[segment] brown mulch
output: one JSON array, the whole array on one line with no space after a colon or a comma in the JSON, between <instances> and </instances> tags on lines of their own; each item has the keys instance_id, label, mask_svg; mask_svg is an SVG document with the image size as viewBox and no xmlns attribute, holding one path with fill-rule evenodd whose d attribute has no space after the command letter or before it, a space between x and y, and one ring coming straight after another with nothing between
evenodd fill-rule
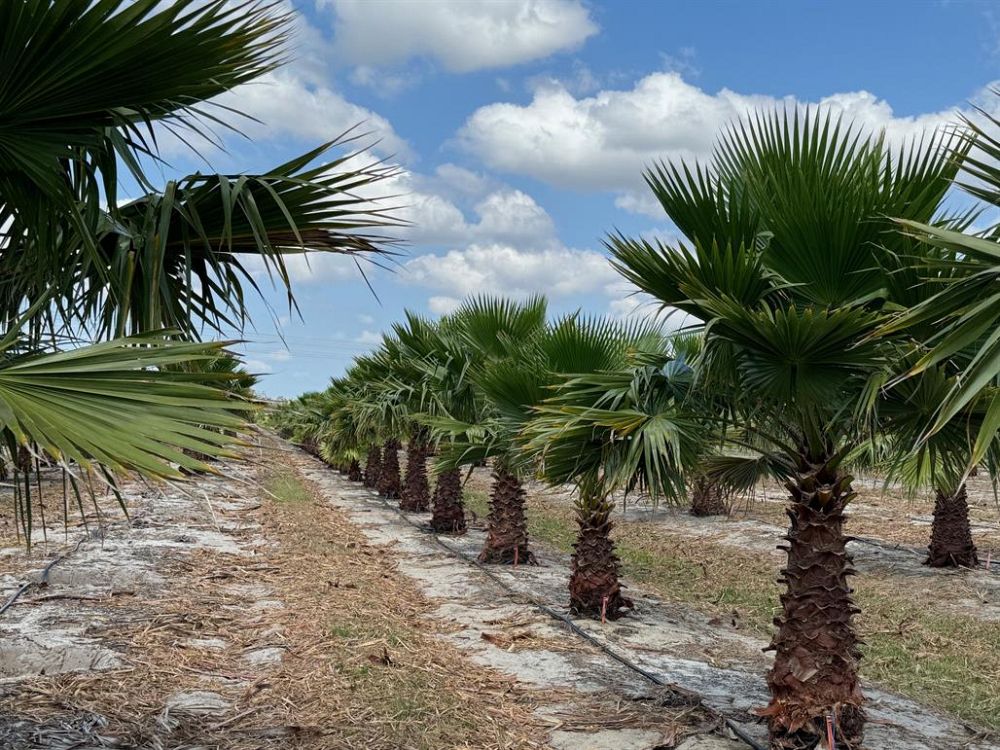
<instances>
[{"instance_id":1,"label":"brown mulch","mask_svg":"<svg viewBox=\"0 0 1000 750\"><path fill-rule=\"evenodd\" d=\"M339 512L320 501L303 481L304 497L294 502L279 502L260 491L261 507L240 517L262 526L251 533L266 540L253 556L241 558L201 549L168 561L158 568L171 582L160 598L115 597L93 604L112 614L114 626L95 634L124 655L125 667L103 672L81 672L22 679L0 688L0 744L13 747L224 748L233 750L278 748L395 750L399 748L542 748L543 729L532 711L538 697L510 678L478 666L436 636L430 613L433 607L400 571L387 551L366 544L362 533ZM221 694L230 707L165 711L169 698L180 692ZM260 665L245 658L272 649L283 655L279 663ZM269 472L289 470L271 461L261 466L257 477L266 483Z\"/></svg>"}]
</instances>

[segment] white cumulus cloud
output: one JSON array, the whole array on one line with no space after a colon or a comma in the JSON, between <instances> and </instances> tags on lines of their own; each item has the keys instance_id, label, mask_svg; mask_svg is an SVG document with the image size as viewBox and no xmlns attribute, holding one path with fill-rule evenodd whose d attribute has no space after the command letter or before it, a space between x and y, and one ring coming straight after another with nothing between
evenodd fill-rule
<instances>
[{"instance_id":1,"label":"white cumulus cloud","mask_svg":"<svg viewBox=\"0 0 1000 750\"><path fill-rule=\"evenodd\" d=\"M558 247L535 250L500 244L479 245L473 244L466 248L453 250L441 255L429 254L418 256L406 262L400 272L400 281L427 288L440 293L433 304L440 310L447 308L453 300L480 293L490 293L522 296L535 293L557 296L603 292L619 278L603 254L595 251Z\"/></svg>"},{"instance_id":2,"label":"white cumulus cloud","mask_svg":"<svg viewBox=\"0 0 1000 750\"><path fill-rule=\"evenodd\" d=\"M451 313L458 309L461 304L461 300L455 297L441 296L435 296L429 297L428 306L432 313L439 315L446 315Z\"/></svg>"},{"instance_id":3,"label":"white cumulus cloud","mask_svg":"<svg viewBox=\"0 0 1000 750\"><path fill-rule=\"evenodd\" d=\"M234 124L242 133L258 141L292 136L316 144L333 138L358 125L360 131L371 135L371 141L377 140L380 153L404 156L409 153L409 146L395 131L387 119L368 109L349 101L326 84L313 82L293 69L281 69L238 87L218 98L217 102L259 120L255 122L232 115L222 117Z\"/></svg>"},{"instance_id":4,"label":"white cumulus cloud","mask_svg":"<svg viewBox=\"0 0 1000 750\"><path fill-rule=\"evenodd\" d=\"M319 0L319 5L332 7L335 14L335 47L345 61L356 66L386 66L404 62L412 58L432 59L449 71L460 73L506 67L544 58L556 52L575 49L598 30L585 5L577 0L510 0L471 2L467 0L401 0L374 2L370 0Z\"/></svg>"},{"instance_id":5,"label":"white cumulus cloud","mask_svg":"<svg viewBox=\"0 0 1000 750\"><path fill-rule=\"evenodd\" d=\"M602 90L590 96L575 97L564 85L555 83L537 88L529 104L496 103L482 107L472 114L458 133L460 143L492 168L529 176L563 188L618 191L618 206L627 210L657 215L659 209L645 195L640 176L644 167L657 159L702 158L708 156L721 129L751 110L818 105L870 129L885 129L888 137L895 142L955 122L955 109L912 116L897 116L889 103L866 91L833 94L816 102L739 93L725 88L713 94L687 82L679 72L657 72L640 79L628 90Z\"/></svg>"}]
</instances>

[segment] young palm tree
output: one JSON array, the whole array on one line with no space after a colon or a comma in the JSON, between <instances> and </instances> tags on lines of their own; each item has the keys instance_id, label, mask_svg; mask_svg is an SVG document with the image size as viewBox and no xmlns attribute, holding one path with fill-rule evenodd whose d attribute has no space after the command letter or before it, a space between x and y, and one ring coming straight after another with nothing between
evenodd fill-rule
<instances>
[{"instance_id":1,"label":"young palm tree","mask_svg":"<svg viewBox=\"0 0 1000 750\"><path fill-rule=\"evenodd\" d=\"M704 349L698 364L704 389L717 389L730 399L743 448L763 455L745 459L781 472L789 492L788 562L782 571L782 610L771 646L776 658L768 678L772 699L766 710L773 748L813 748L826 736L828 719L834 722L837 747L860 748L864 724L863 699L857 676L859 655L849 577L854 573L844 534L844 510L854 495L843 459L864 439L854 414L876 393L891 357L878 336L889 280L882 258L910 256L918 242L892 231L891 215L929 224L938 221L939 206L958 166L942 139L923 140L893 153L880 135L867 135L828 117L796 111L757 115L731 127L720 139L710 165L659 165L645 174L649 186L688 242L672 247L615 236L608 241L618 270L641 290L704 323Z\"/></svg>"},{"instance_id":2,"label":"young palm tree","mask_svg":"<svg viewBox=\"0 0 1000 750\"><path fill-rule=\"evenodd\" d=\"M396 377L405 387L407 409L415 423L411 426L407 452L407 463L400 508L413 512L432 510L432 526L443 526L433 515L438 512L440 491L436 491L432 502L426 461L431 451L429 430L418 421L423 414L437 411L440 400L442 373L446 372L452 359L460 354L443 334L438 324L407 311L404 322L393 325L393 330L400 344L407 368ZM464 530L464 510L461 514L463 532ZM454 500L460 502L460 496Z\"/></svg>"},{"instance_id":3,"label":"young palm tree","mask_svg":"<svg viewBox=\"0 0 1000 750\"><path fill-rule=\"evenodd\" d=\"M722 484L703 473L696 473L692 481L691 496L691 515L702 517L721 515L729 514L729 507L727 503L724 488Z\"/></svg>"},{"instance_id":4,"label":"young palm tree","mask_svg":"<svg viewBox=\"0 0 1000 750\"><path fill-rule=\"evenodd\" d=\"M898 478L911 490L929 487L935 490L936 500L926 565L934 567L978 567L979 561L970 526L965 482L973 451L975 436L981 432L992 396L992 389L986 389L932 434L926 435L927 426L933 423L942 404L954 390L958 375L947 373L955 365L940 363L927 368L884 391L877 406L884 452L888 478ZM994 438L981 463L996 478L1000 454L1000 440Z\"/></svg>"},{"instance_id":5,"label":"young palm tree","mask_svg":"<svg viewBox=\"0 0 1000 750\"><path fill-rule=\"evenodd\" d=\"M526 496L520 475L524 467L516 456L516 431L524 423L525 411L500 395L496 375L508 362L521 362L546 330L547 301L539 295L520 301L509 298L480 296L466 301L443 325L470 358L462 373L455 372L451 380L454 386L449 400L459 407L443 410L452 422L439 422L452 440L438 464L455 473L459 464L470 466L483 465L492 459L492 485L488 501L487 536L478 559L482 562L517 565L535 562L530 550L525 507Z\"/></svg>"},{"instance_id":6,"label":"young palm tree","mask_svg":"<svg viewBox=\"0 0 1000 750\"><path fill-rule=\"evenodd\" d=\"M600 619L614 619L632 604L621 593L618 561L610 535L614 493L641 490L655 500L677 501L685 494L684 477L697 468L704 448L704 427L700 411L693 411L688 400L689 369L681 360L671 360L665 353L664 341L658 336L641 336L606 325L606 357L601 366L589 374L566 375L559 379L552 395L535 408L536 417L526 426L527 451L537 453L542 476L551 483L576 482L579 492L576 505L579 534L573 557L569 589L571 611Z\"/></svg>"},{"instance_id":7,"label":"young palm tree","mask_svg":"<svg viewBox=\"0 0 1000 750\"><path fill-rule=\"evenodd\" d=\"M417 373L405 348L395 335L385 335L379 348L370 354L356 359L346 377L350 384L345 400L346 408L353 412L353 418L364 433L371 436L372 444L376 445L375 452L369 451L369 460L378 473L371 473L377 491L388 499L400 499L402 489L399 456L403 438L410 434L413 424L409 409Z\"/></svg>"}]
</instances>

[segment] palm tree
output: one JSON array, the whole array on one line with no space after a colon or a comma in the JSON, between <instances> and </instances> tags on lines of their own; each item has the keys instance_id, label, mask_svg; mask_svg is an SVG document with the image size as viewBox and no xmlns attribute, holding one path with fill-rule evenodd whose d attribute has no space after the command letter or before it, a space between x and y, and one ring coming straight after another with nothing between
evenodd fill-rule
<instances>
[{"instance_id":1,"label":"palm tree","mask_svg":"<svg viewBox=\"0 0 1000 750\"><path fill-rule=\"evenodd\" d=\"M272 273L287 283L283 255L306 251L379 252L381 239L362 230L391 222L375 206L347 194L392 173L382 168L308 168L325 146L263 175L190 176L156 189L142 166L158 159L156 139L169 129L183 139L213 120L210 99L273 69L280 61L290 18L268 4L217 0L139 1L26 0L0 4L2 86L0 92L0 378L4 381L0 419L6 450L35 445L70 469L95 467L167 477L207 468L194 455L224 456L247 404L227 397L226 388L236 375L201 365L225 355L221 344L189 344L204 326L214 328L246 322L244 284L254 285L240 263L241 255L256 254ZM127 204L119 200L119 174L124 169L145 195ZM88 347L85 341L133 335Z\"/></svg>"},{"instance_id":2,"label":"palm tree","mask_svg":"<svg viewBox=\"0 0 1000 750\"><path fill-rule=\"evenodd\" d=\"M431 451L430 437L426 427L419 423L420 415L437 411L449 366L460 354L443 334L438 324L407 311L404 322L393 325L393 331L400 344L406 367L397 379L405 390L407 409L413 421L409 429L409 439L407 447L407 462L400 508L413 512L432 510L431 526L440 530L465 531L464 511L461 507L461 497L448 493L442 497L440 482L431 501L427 468L427 458ZM442 520L442 511L448 520Z\"/></svg>"},{"instance_id":3,"label":"palm tree","mask_svg":"<svg viewBox=\"0 0 1000 750\"><path fill-rule=\"evenodd\" d=\"M888 362L896 355L876 333L882 323L890 280L884 258L909 258L918 242L893 231L890 215L933 225L958 164L943 138L924 139L893 152L879 134L869 135L817 113L795 111L753 116L730 127L719 140L709 166L660 164L646 172L647 183L687 241L672 247L613 235L608 242L617 269L641 290L702 322L705 340L698 367L704 388L720 391L733 405L734 423L727 436L749 454L741 461L780 473L789 492L788 562L782 571L782 610L771 646L776 659L767 679L773 700L765 710L773 748L814 747L826 735L828 717L834 720L837 746L860 748L864 722L863 699L857 675L860 654L852 617L857 612L848 580L854 572L844 533L844 510L854 495L843 461L865 436L855 416L883 384Z\"/></svg>"},{"instance_id":4,"label":"palm tree","mask_svg":"<svg viewBox=\"0 0 1000 750\"><path fill-rule=\"evenodd\" d=\"M684 477L697 469L704 447L702 411L692 410L688 397L690 370L683 361L669 358L662 337L604 323L594 330L603 341L603 361L588 374L572 374L559 377L553 394L534 409L536 415L525 429L527 451L536 453L543 478L554 484L577 483L576 509L579 532L572 561L569 590L571 611L579 614L611 620L633 605L621 593L618 559L610 535L614 493L641 490L655 501L663 499L676 502L685 494Z\"/></svg>"},{"instance_id":5,"label":"palm tree","mask_svg":"<svg viewBox=\"0 0 1000 750\"><path fill-rule=\"evenodd\" d=\"M527 354L544 334L547 305L543 297L533 297L526 300L481 296L466 301L458 310L442 322L442 327L467 359L456 357L451 360L452 366L444 371L449 376L432 389L439 397L439 412L424 420L441 444L437 464L438 470L458 473L461 466L473 466L492 461L492 486L490 494L486 541L479 557L480 562L503 564L527 564L534 561L529 548L522 475L531 468L520 456L516 438L520 428L527 420L531 405L541 398L537 389L524 402L522 393L515 396L518 386L534 376L527 363L532 358Z\"/></svg>"},{"instance_id":6,"label":"palm tree","mask_svg":"<svg viewBox=\"0 0 1000 750\"><path fill-rule=\"evenodd\" d=\"M936 496L931 535L926 564L933 567L977 567L979 561L970 526L965 482L974 447L974 436L980 434L992 395L992 389L986 389L934 432L926 435L927 426L935 420L942 405L954 391L957 378L952 364L943 362L928 367L884 390L877 405L887 478L899 478L909 490L932 487ZM1000 457L1000 440L995 438L981 461L993 477L997 477ZM911 355L907 362L912 364L917 356Z\"/></svg>"},{"instance_id":7,"label":"palm tree","mask_svg":"<svg viewBox=\"0 0 1000 750\"><path fill-rule=\"evenodd\" d=\"M406 349L395 335L386 334L377 349L368 355L357 358L347 374L348 381L352 384L346 402L360 428L372 437L377 446L377 456L369 450L369 461L373 470L374 488L387 499L400 499L402 489L399 456L403 438L409 435L413 425L409 409L415 375Z\"/></svg>"},{"instance_id":8,"label":"palm tree","mask_svg":"<svg viewBox=\"0 0 1000 750\"><path fill-rule=\"evenodd\" d=\"M986 415L979 426L968 469L981 461L990 451L1000 428L1000 392L994 388L1000 383L1000 223L977 233L968 232L968 227L941 226L898 213L899 224L903 231L934 246L940 252L924 255L920 264L921 280L935 284L940 291L926 296L920 303L903 311L883 328L883 333L921 329L920 337L931 349L909 372L915 374L952 358L963 350L971 353L928 426L928 433L940 430L969 404L980 398L984 389L993 388ZM980 201L983 208L994 210L1000 206L1000 117L980 109L977 118L962 117L969 140L961 145L959 154L965 179L959 186ZM994 89L994 94L1000 97L1000 89Z\"/></svg>"}]
</instances>

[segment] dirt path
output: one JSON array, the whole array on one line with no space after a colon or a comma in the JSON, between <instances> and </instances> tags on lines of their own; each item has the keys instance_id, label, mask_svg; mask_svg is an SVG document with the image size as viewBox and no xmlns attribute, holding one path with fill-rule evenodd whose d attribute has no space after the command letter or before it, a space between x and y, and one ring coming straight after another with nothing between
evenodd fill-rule
<instances>
[{"instance_id":1,"label":"dirt path","mask_svg":"<svg viewBox=\"0 0 1000 750\"><path fill-rule=\"evenodd\" d=\"M68 545L29 557L16 545L0 551L0 602L4 602L61 553L44 587L32 586L0 617L0 748L199 748L366 748L376 750L462 748L620 749L680 746L688 750L739 750L715 732L719 721L693 705L659 706L658 695L520 604L501 602L495 594L473 611L459 594L466 571L460 568L450 586L432 591L413 578L408 554L361 531L372 518L354 499L358 491L302 453L274 443L248 455L253 461L223 465L224 476L196 478L182 490L125 485L133 524L128 525L104 502L104 537L71 531ZM339 482L332 497L325 490L330 481ZM482 646L498 657L483 661Z\"/></svg>"},{"instance_id":2,"label":"dirt path","mask_svg":"<svg viewBox=\"0 0 1000 750\"><path fill-rule=\"evenodd\" d=\"M478 667L436 637L437 623L427 618L431 606L386 551L370 546L354 525L324 502L269 452L263 465L239 463L223 466L228 477L199 477L184 488L190 493L126 486L133 524L116 521L107 526L105 538L87 537L51 570L46 588L31 587L0 618L0 748L258 749L263 748L544 748L545 727L534 718L535 695L504 674ZM16 546L1 553L0 602L6 601L26 580L34 580L49 557L28 558ZM121 518L108 506L105 517Z\"/></svg>"}]
</instances>

